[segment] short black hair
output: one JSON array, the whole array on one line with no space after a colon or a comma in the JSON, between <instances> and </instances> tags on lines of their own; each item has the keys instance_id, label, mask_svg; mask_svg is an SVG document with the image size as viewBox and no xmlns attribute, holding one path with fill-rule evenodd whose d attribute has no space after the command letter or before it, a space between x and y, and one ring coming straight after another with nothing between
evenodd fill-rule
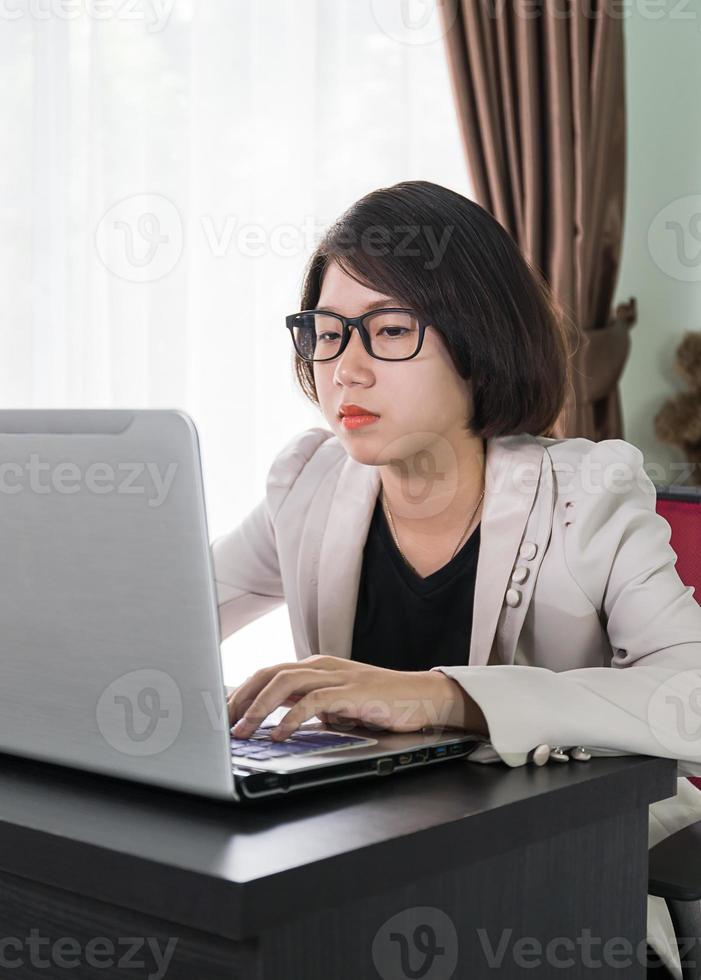
<instances>
[{"instance_id":1,"label":"short black hair","mask_svg":"<svg viewBox=\"0 0 701 980\"><path fill-rule=\"evenodd\" d=\"M484 438L521 433L549 435L564 406L571 383L573 324L559 305L541 273L529 264L510 234L487 210L459 193L430 181L405 181L370 192L355 202L329 227L307 263L304 274L300 310L310 310L317 306L326 267L333 261L361 284L396 298L402 306L412 308L439 331L460 376L471 381L474 410L465 427ZM312 363L304 360L294 351L294 373L305 395L319 408ZM439 259L436 250L445 248Z\"/></svg>"}]
</instances>

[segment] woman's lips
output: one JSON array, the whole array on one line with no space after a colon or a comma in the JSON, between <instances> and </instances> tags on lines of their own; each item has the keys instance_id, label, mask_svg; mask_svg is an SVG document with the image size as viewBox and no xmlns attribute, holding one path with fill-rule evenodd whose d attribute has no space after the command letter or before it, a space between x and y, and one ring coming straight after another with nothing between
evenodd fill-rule
<instances>
[{"instance_id":1,"label":"woman's lips","mask_svg":"<svg viewBox=\"0 0 701 980\"><path fill-rule=\"evenodd\" d=\"M379 420L379 416L375 415L346 415L341 418L341 422L345 429L351 430L363 427Z\"/></svg>"}]
</instances>

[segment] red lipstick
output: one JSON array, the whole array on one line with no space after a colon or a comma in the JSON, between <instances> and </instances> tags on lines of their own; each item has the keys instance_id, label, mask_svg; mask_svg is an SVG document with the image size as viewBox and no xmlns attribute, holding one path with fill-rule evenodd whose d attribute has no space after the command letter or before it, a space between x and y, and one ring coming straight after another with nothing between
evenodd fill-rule
<instances>
[{"instance_id":1,"label":"red lipstick","mask_svg":"<svg viewBox=\"0 0 701 980\"><path fill-rule=\"evenodd\" d=\"M345 429L351 430L363 427L379 420L379 415L362 406L351 403L340 405L338 415Z\"/></svg>"}]
</instances>

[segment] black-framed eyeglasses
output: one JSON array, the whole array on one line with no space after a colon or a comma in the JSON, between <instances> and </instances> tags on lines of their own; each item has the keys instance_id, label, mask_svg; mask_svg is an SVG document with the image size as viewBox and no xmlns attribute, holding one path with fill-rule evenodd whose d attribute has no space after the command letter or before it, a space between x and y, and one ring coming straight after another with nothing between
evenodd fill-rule
<instances>
[{"instance_id":1,"label":"black-framed eyeglasses","mask_svg":"<svg viewBox=\"0 0 701 980\"><path fill-rule=\"evenodd\" d=\"M306 310L286 316L286 326L290 332L295 349L304 361L327 361L336 358L344 351L350 340L350 329L353 325L359 331L365 349L372 357L382 360L406 360L415 357L421 349L428 321L424 321L414 310L402 308L384 308L370 311L358 317L349 318L324 310Z\"/></svg>"}]
</instances>

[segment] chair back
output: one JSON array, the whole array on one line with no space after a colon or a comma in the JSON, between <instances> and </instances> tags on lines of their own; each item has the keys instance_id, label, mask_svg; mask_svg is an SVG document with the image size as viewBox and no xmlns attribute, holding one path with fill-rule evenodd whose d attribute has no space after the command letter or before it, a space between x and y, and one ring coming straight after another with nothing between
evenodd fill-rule
<instances>
[{"instance_id":1,"label":"chair back","mask_svg":"<svg viewBox=\"0 0 701 980\"><path fill-rule=\"evenodd\" d=\"M694 598L701 605L701 488L670 485L656 485L657 498L656 509L667 521L672 529L670 543L677 555L676 569L684 585L695 587ZM692 783L701 789L701 777L689 777Z\"/></svg>"}]
</instances>

